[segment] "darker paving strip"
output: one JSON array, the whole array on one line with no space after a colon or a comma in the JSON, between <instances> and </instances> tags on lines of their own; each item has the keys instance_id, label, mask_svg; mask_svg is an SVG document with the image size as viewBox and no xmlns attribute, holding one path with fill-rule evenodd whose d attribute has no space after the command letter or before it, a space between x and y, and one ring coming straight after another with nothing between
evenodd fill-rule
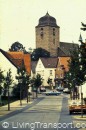
<instances>
[{"instance_id":1,"label":"darker paving strip","mask_svg":"<svg viewBox=\"0 0 86 130\"><path fill-rule=\"evenodd\" d=\"M79 130L76 128L74 128L72 116L70 114L69 116L68 103L68 98L66 97L64 97L62 103L62 107L60 115L60 117L58 125L58 130Z\"/></svg>"},{"instance_id":2,"label":"darker paving strip","mask_svg":"<svg viewBox=\"0 0 86 130\"><path fill-rule=\"evenodd\" d=\"M11 112L6 115L5 115L1 117L0 116L0 121L2 121L13 116L22 112L28 109L37 104L42 100L44 99L44 97L40 97L34 101L32 101L34 102L30 104L26 104L28 105L23 108L18 110L16 110Z\"/></svg>"}]
</instances>

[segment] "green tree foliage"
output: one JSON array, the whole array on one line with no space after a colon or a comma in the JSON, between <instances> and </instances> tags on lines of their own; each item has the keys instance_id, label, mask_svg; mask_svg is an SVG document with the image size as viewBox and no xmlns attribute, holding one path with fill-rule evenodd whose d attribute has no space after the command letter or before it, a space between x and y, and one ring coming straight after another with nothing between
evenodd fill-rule
<instances>
[{"instance_id":1,"label":"green tree foliage","mask_svg":"<svg viewBox=\"0 0 86 130\"><path fill-rule=\"evenodd\" d=\"M22 98L27 96L28 98L28 92L30 81L30 77L27 72L26 72L24 68L18 70L18 75L16 77L17 81L18 79L18 84L14 87L13 92L14 96L17 96L15 97L20 98L20 92L21 90ZM28 99L27 98L27 100L28 100Z\"/></svg>"},{"instance_id":2,"label":"green tree foliage","mask_svg":"<svg viewBox=\"0 0 86 130\"><path fill-rule=\"evenodd\" d=\"M11 69L9 69L5 78L5 83L7 86L7 88L12 87L13 80L12 73Z\"/></svg>"},{"instance_id":3,"label":"green tree foliage","mask_svg":"<svg viewBox=\"0 0 86 130\"><path fill-rule=\"evenodd\" d=\"M69 87L70 88L75 88L75 86L79 86L83 84L85 81L86 83L86 44L85 43L81 43L81 44L78 50L76 52L76 50L72 53L71 60L70 62L69 60L69 70L66 74L65 76L65 80L67 84Z\"/></svg>"},{"instance_id":4,"label":"green tree foliage","mask_svg":"<svg viewBox=\"0 0 86 130\"><path fill-rule=\"evenodd\" d=\"M10 87L12 87L13 80L12 75L11 69L8 70L5 80L6 79L7 88L8 96L8 112L10 109Z\"/></svg>"},{"instance_id":5,"label":"green tree foliage","mask_svg":"<svg viewBox=\"0 0 86 130\"><path fill-rule=\"evenodd\" d=\"M6 75L5 77L4 75L4 79L3 90L3 96L6 96L8 91L8 87L10 87L12 86L13 80L12 73L11 69L9 69ZM10 86L8 86L8 85L9 85Z\"/></svg>"},{"instance_id":6,"label":"green tree foliage","mask_svg":"<svg viewBox=\"0 0 86 130\"><path fill-rule=\"evenodd\" d=\"M82 26L81 30L86 31L86 24L85 24L81 22Z\"/></svg>"},{"instance_id":7,"label":"green tree foliage","mask_svg":"<svg viewBox=\"0 0 86 130\"><path fill-rule=\"evenodd\" d=\"M50 53L46 50L41 48L38 48L34 50L31 56L32 61L36 61L41 57L50 57Z\"/></svg>"},{"instance_id":8,"label":"green tree foliage","mask_svg":"<svg viewBox=\"0 0 86 130\"><path fill-rule=\"evenodd\" d=\"M2 70L0 68L0 94L1 96L3 86L2 86L4 79L4 75Z\"/></svg>"},{"instance_id":9,"label":"green tree foliage","mask_svg":"<svg viewBox=\"0 0 86 130\"><path fill-rule=\"evenodd\" d=\"M81 42L80 49L80 63L81 69L81 73L80 77L81 77L83 82L86 82L86 43Z\"/></svg>"},{"instance_id":10,"label":"green tree foliage","mask_svg":"<svg viewBox=\"0 0 86 130\"><path fill-rule=\"evenodd\" d=\"M11 51L21 51L25 53L27 53L27 51L26 51L24 46L23 48L23 45L17 41L18 42L16 42L12 44L10 49L8 50Z\"/></svg>"},{"instance_id":11,"label":"green tree foliage","mask_svg":"<svg viewBox=\"0 0 86 130\"><path fill-rule=\"evenodd\" d=\"M51 90L52 88L52 79L50 78L49 77L47 82L49 85Z\"/></svg>"},{"instance_id":12,"label":"green tree foliage","mask_svg":"<svg viewBox=\"0 0 86 130\"><path fill-rule=\"evenodd\" d=\"M38 94L38 89L42 83L43 82L40 74L37 74L35 78L32 79L33 83L33 85L36 89L36 97L38 97L37 92Z\"/></svg>"}]
</instances>

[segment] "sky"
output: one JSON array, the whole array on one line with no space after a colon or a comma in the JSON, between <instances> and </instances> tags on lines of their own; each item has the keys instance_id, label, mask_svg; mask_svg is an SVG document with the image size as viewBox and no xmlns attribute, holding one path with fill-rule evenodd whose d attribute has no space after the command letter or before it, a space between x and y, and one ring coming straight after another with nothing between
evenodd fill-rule
<instances>
[{"instance_id":1,"label":"sky","mask_svg":"<svg viewBox=\"0 0 86 130\"><path fill-rule=\"evenodd\" d=\"M63 42L71 42L79 44L79 41L78 43L80 32L81 34L84 42L86 38L86 32L85 32L79 29L83 26L81 26L81 22L85 23L86 25L86 14L85 16L86 10L86 0L0 0L0 48L1 48L6 51L11 47L12 43L13 43L17 41L21 43L26 49L30 48L28 47L35 48L36 43L35 42L36 37L35 34L35 26L39 25L38 24L39 18L45 15L47 12L47 10L49 14L55 18L56 18L57 24L59 27L60 25L60 41Z\"/></svg>"}]
</instances>

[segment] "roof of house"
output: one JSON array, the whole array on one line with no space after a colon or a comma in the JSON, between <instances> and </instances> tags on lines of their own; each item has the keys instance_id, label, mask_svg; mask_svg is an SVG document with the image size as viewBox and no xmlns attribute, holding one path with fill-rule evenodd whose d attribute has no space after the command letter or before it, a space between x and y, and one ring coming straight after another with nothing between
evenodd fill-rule
<instances>
[{"instance_id":1,"label":"roof of house","mask_svg":"<svg viewBox=\"0 0 86 130\"><path fill-rule=\"evenodd\" d=\"M77 51L79 46L78 44L72 43L60 42L60 46L58 48L58 56L71 56L71 51L72 53L74 49L75 50Z\"/></svg>"},{"instance_id":2,"label":"roof of house","mask_svg":"<svg viewBox=\"0 0 86 130\"><path fill-rule=\"evenodd\" d=\"M60 64L60 66L63 66L67 72L69 70L68 61L72 58L68 57L58 57Z\"/></svg>"},{"instance_id":3,"label":"roof of house","mask_svg":"<svg viewBox=\"0 0 86 130\"><path fill-rule=\"evenodd\" d=\"M31 72L31 63L30 54L25 54L22 52L6 52L1 49L0 48L0 52L13 64L16 68L22 68L24 64L26 70L30 75Z\"/></svg>"},{"instance_id":4,"label":"roof of house","mask_svg":"<svg viewBox=\"0 0 86 130\"><path fill-rule=\"evenodd\" d=\"M58 58L40 58L45 68L56 68L57 64Z\"/></svg>"}]
</instances>

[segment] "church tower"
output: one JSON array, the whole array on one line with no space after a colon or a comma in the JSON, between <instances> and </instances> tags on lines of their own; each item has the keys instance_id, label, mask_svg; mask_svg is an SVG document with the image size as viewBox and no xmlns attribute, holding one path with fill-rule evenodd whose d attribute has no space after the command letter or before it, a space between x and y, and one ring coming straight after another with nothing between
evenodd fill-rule
<instances>
[{"instance_id":1,"label":"church tower","mask_svg":"<svg viewBox=\"0 0 86 130\"><path fill-rule=\"evenodd\" d=\"M40 18L39 21L38 25L35 27L36 35L36 48L42 48L48 51L49 53L50 51L50 56L52 57L56 57L57 55L57 49L59 46L59 27L56 22L56 19L54 17L50 16L48 12L47 11L46 15Z\"/></svg>"}]
</instances>

